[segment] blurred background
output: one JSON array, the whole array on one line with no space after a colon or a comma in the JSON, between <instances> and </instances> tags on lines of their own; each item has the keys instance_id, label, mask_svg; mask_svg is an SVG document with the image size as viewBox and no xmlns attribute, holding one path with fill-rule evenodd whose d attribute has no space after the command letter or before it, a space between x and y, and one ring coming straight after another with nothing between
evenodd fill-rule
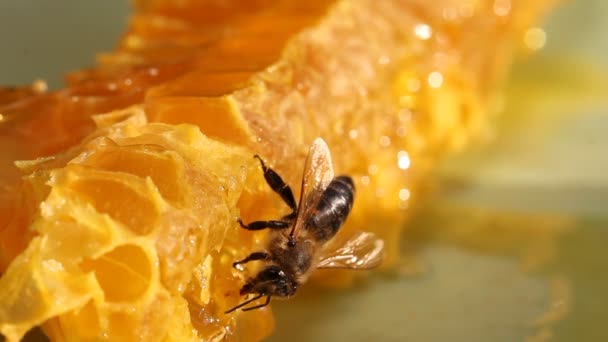
<instances>
[{"instance_id":1,"label":"blurred background","mask_svg":"<svg viewBox=\"0 0 608 342\"><path fill-rule=\"evenodd\" d=\"M55 1L33 0L0 0L0 40L3 46L0 56L0 85L29 85L33 80L44 79L52 90L62 86L64 75L70 71L92 66L95 62L95 57L98 52L111 50L126 27L130 9L129 0L90 1L66 0Z\"/></svg>"},{"instance_id":2,"label":"blurred background","mask_svg":"<svg viewBox=\"0 0 608 342\"><path fill-rule=\"evenodd\" d=\"M331 341L544 341L608 341L608 212L608 38L608 2L600 0L581 0L565 2L540 26L546 36L546 44L538 53L517 61L505 90L504 113L497 121L496 140L444 162L437 172L433 196L410 224L403 245L403 267L390 274L376 276L349 290L314 291L310 287L292 301L276 303L277 331L272 341L310 341L320 339ZM126 26L129 9L127 0L83 1L1 0L0 5L0 85L26 85L37 79L45 79L52 90L61 87L63 75L68 71L94 65L96 52L112 49Z\"/></svg>"}]
</instances>

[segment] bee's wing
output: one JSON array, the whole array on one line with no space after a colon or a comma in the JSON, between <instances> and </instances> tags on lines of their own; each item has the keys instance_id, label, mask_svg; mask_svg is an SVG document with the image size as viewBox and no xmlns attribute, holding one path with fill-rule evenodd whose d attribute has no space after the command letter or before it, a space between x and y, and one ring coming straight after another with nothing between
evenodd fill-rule
<instances>
[{"instance_id":1,"label":"bee's wing","mask_svg":"<svg viewBox=\"0 0 608 342\"><path fill-rule=\"evenodd\" d=\"M309 150L304 169L297 218L290 234L290 238L295 238L305 223L307 217L309 217L315 209L324 191L328 186L334 177L331 156L329 149L325 141L321 138L316 138Z\"/></svg>"},{"instance_id":2,"label":"bee's wing","mask_svg":"<svg viewBox=\"0 0 608 342\"><path fill-rule=\"evenodd\" d=\"M375 234L368 232L358 232L339 248L329 253L325 253L320 261L317 265L317 268L334 268L357 269L371 269L380 265L383 259L384 253L384 241L378 238Z\"/></svg>"}]
</instances>

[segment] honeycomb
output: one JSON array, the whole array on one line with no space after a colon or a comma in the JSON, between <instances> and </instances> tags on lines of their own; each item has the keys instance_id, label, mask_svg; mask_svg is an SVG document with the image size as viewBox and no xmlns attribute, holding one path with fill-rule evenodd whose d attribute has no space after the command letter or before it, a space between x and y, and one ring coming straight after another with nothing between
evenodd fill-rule
<instances>
[{"instance_id":1,"label":"honeycomb","mask_svg":"<svg viewBox=\"0 0 608 342\"><path fill-rule=\"evenodd\" d=\"M424 183L437 160L487 135L499 88L522 33L551 5L551 1L380 1L364 0L308 1L187 1L137 0L129 28L115 51L100 55L97 67L68 74L66 89L49 93L39 81L30 88L0 89L0 157L0 271L0 332L10 341L17 341L31 328L40 325L52 341L112 341L260 340L271 334L273 323L271 308L225 315L224 311L240 302L238 291L248 275L231 268L232 262L265 245L265 232L253 233L240 230L234 219L240 216L245 221L279 217L288 211L267 187L252 154L261 154L297 192L309 143L322 136L330 147L336 172L353 176L358 196L344 231L371 230L386 241L386 268L397 262L399 237L412 207L424 191ZM333 287L352 283L354 272L325 273L313 280Z\"/></svg>"}]
</instances>

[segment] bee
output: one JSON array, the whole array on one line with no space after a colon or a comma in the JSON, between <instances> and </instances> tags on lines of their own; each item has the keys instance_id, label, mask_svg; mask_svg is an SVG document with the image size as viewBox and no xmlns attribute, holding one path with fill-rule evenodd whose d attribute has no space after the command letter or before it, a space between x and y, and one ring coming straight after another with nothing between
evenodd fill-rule
<instances>
[{"instance_id":1,"label":"bee","mask_svg":"<svg viewBox=\"0 0 608 342\"><path fill-rule=\"evenodd\" d=\"M269 304L272 297L288 298L294 295L301 284L305 283L313 270L333 268L348 269L370 269L378 266L382 262L384 242L373 234L368 232L358 232L340 247L333 249L328 248L332 239L338 232L351 210L354 201L355 187L350 176L334 176L330 152L324 140L318 137L311 146L305 164L298 207L291 189L274 170L268 167L258 155L254 156L260 162L266 182L293 211L279 220L265 221L256 221L245 225L239 217L238 222L244 229L255 231L265 229L271 229L269 243L266 251L253 252L245 258L233 263L233 268L252 261L262 261L268 264L254 277L249 279L240 290L240 296L255 294L253 298L247 300L225 312L226 314L241 308L245 311L261 308ZM243 307L265 296L265 300L262 304Z\"/></svg>"}]
</instances>

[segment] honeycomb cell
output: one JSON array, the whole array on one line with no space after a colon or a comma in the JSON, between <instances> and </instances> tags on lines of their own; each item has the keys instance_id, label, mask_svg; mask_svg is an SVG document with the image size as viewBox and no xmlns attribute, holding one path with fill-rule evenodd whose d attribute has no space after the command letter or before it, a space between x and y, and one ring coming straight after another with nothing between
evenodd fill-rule
<instances>
[{"instance_id":1,"label":"honeycomb cell","mask_svg":"<svg viewBox=\"0 0 608 342\"><path fill-rule=\"evenodd\" d=\"M245 87L255 73L242 71L222 72L217 73L204 70L193 70L192 72L177 79L150 89L147 94L147 98L174 96L220 96ZM185 93L183 89L189 89Z\"/></svg>"},{"instance_id":2,"label":"honeycomb cell","mask_svg":"<svg viewBox=\"0 0 608 342\"><path fill-rule=\"evenodd\" d=\"M90 229L84 225L76 223L73 219L68 219L63 217L61 219L46 221L37 227L40 233L44 234L48 237L44 245L42 252L47 253L56 259L69 262L74 260L78 260L83 257L97 254L99 249L111 243L112 233L106 229Z\"/></svg>"},{"instance_id":3,"label":"honeycomb cell","mask_svg":"<svg viewBox=\"0 0 608 342\"><path fill-rule=\"evenodd\" d=\"M95 177L83 176L73 180L70 185L73 190L77 192L96 208L99 212L107 214L114 219L122 223L132 231L137 234L147 234L153 230L159 214L152 201L143 193L138 192L131 184L134 183L143 187L144 180L133 176L129 177L123 174L122 177L106 174L101 177ZM121 182L120 178L129 178L135 180L130 184L125 182Z\"/></svg>"},{"instance_id":4,"label":"honeycomb cell","mask_svg":"<svg viewBox=\"0 0 608 342\"><path fill-rule=\"evenodd\" d=\"M98 309L92 300L85 304L82 308L69 312L65 315L58 318L58 324L63 326L70 327L71 334L78 336L84 340L92 340L99 339L101 328Z\"/></svg>"},{"instance_id":5,"label":"honeycomb cell","mask_svg":"<svg viewBox=\"0 0 608 342\"><path fill-rule=\"evenodd\" d=\"M127 312L122 312L113 312L108 315L108 340L113 341L135 341L140 339L137 333L137 318L133 315Z\"/></svg>"},{"instance_id":6,"label":"honeycomb cell","mask_svg":"<svg viewBox=\"0 0 608 342\"><path fill-rule=\"evenodd\" d=\"M183 97L169 97L149 99L146 106L147 113L151 121L155 121L176 124L187 122L197 125L206 136L224 141L234 142L245 145L251 142L254 138L248 127L247 122L238 113L236 109L236 104L231 97Z\"/></svg>"},{"instance_id":7,"label":"honeycomb cell","mask_svg":"<svg viewBox=\"0 0 608 342\"><path fill-rule=\"evenodd\" d=\"M182 158L176 153L172 151L168 151L159 146L147 145L133 145L131 146L105 146L96 150L87 156L84 164L103 170L129 173L143 178L150 177L164 199L179 207L185 206L186 195L187 191L184 187L183 180L184 167Z\"/></svg>"},{"instance_id":8,"label":"honeycomb cell","mask_svg":"<svg viewBox=\"0 0 608 342\"><path fill-rule=\"evenodd\" d=\"M83 270L94 272L96 278L105 295L105 299L110 302L132 302L143 296L149 287L152 280L152 265L147 253L140 246L134 245L122 245L103 255L94 259L87 259L82 262L81 266Z\"/></svg>"}]
</instances>

